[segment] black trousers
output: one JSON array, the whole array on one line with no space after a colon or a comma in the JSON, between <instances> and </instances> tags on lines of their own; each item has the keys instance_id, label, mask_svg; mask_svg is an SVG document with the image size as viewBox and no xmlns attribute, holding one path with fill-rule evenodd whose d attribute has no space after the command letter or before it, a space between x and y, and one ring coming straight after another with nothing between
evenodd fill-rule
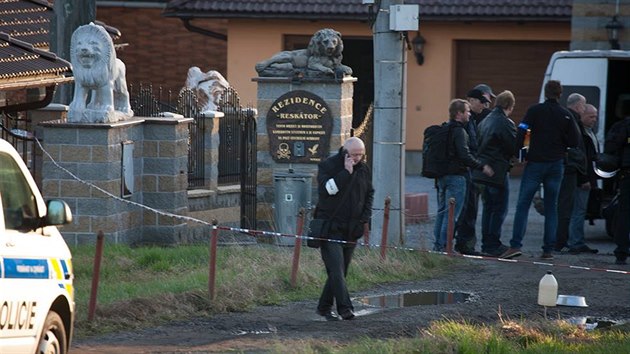
<instances>
[{"instance_id":1,"label":"black trousers","mask_svg":"<svg viewBox=\"0 0 630 354\"><path fill-rule=\"evenodd\" d=\"M559 192L558 203L558 220L555 249L560 250L567 245L570 221L573 208L575 194L577 187L577 173L574 172L570 173L564 173Z\"/></svg>"},{"instance_id":2,"label":"black trousers","mask_svg":"<svg viewBox=\"0 0 630 354\"><path fill-rule=\"evenodd\" d=\"M469 172L466 176L466 185L467 189L464 207L457 221L456 228L456 233L455 237L456 241L456 248L463 249L474 250L477 241L476 232L476 223L477 219L480 190L475 183L473 183Z\"/></svg>"},{"instance_id":3,"label":"black trousers","mask_svg":"<svg viewBox=\"0 0 630 354\"><path fill-rule=\"evenodd\" d=\"M629 219L630 211L630 170L620 171L619 182L620 194L615 228L614 231L614 239L617 246L614 252L615 256L619 259L626 260L629 254L630 239L630 217Z\"/></svg>"},{"instance_id":4,"label":"black trousers","mask_svg":"<svg viewBox=\"0 0 630 354\"><path fill-rule=\"evenodd\" d=\"M340 315L346 312L354 310L346 284L346 275L356 246L335 242L323 241L320 248L321 256L325 266L327 274L327 279L318 302L317 312L323 313L331 310L335 301L337 310Z\"/></svg>"}]
</instances>

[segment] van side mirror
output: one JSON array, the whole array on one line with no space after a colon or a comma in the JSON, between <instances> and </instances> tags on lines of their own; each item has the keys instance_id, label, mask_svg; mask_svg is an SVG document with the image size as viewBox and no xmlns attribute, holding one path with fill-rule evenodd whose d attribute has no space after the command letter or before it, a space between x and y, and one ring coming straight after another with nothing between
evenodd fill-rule
<instances>
[{"instance_id":1,"label":"van side mirror","mask_svg":"<svg viewBox=\"0 0 630 354\"><path fill-rule=\"evenodd\" d=\"M71 223L73 219L72 217L72 213L68 205L64 201L58 200L51 200L47 202L47 213L45 219L45 225L62 225Z\"/></svg>"}]
</instances>

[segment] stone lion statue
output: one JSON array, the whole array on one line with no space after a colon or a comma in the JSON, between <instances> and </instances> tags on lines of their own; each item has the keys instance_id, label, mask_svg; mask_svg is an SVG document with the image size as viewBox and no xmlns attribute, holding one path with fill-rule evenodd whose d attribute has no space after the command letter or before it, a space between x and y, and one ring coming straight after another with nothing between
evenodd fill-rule
<instances>
[{"instance_id":1,"label":"stone lion statue","mask_svg":"<svg viewBox=\"0 0 630 354\"><path fill-rule=\"evenodd\" d=\"M352 69L346 66L341 63L342 59L343 43L340 33L332 29L326 28L318 31L313 35L306 49L279 52L270 58L262 61L256 64L255 68L259 76L322 77L341 77L352 74Z\"/></svg>"},{"instance_id":2,"label":"stone lion statue","mask_svg":"<svg viewBox=\"0 0 630 354\"><path fill-rule=\"evenodd\" d=\"M133 113L130 106L125 74L125 65L116 55L112 39L102 26L91 23L77 28L71 37L70 54L75 81L74 96L68 111L68 122L85 123L112 123L132 117Z\"/></svg>"},{"instance_id":3,"label":"stone lion statue","mask_svg":"<svg viewBox=\"0 0 630 354\"><path fill-rule=\"evenodd\" d=\"M199 104L202 112L207 111L216 111L221 94L229 87L229 82L217 71L213 70L203 73L199 67L193 65L188 71L185 87L194 91L197 95Z\"/></svg>"}]
</instances>

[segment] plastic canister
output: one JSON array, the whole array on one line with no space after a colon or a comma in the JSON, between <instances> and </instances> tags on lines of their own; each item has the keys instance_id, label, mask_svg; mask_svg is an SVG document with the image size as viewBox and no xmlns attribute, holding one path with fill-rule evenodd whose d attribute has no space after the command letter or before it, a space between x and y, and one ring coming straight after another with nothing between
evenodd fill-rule
<instances>
[{"instance_id":1,"label":"plastic canister","mask_svg":"<svg viewBox=\"0 0 630 354\"><path fill-rule=\"evenodd\" d=\"M558 289L558 284L556 280L551 271L547 271L547 272L541 279L539 283L538 298L538 304L544 306L556 306Z\"/></svg>"}]
</instances>

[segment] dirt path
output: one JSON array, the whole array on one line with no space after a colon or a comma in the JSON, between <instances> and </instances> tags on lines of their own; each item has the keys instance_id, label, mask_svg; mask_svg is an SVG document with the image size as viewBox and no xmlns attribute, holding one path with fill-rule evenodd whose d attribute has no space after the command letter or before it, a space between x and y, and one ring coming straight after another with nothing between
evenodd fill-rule
<instances>
[{"instance_id":1,"label":"dirt path","mask_svg":"<svg viewBox=\"0 0 630 354\"><path fill-rule=\"evenodd\" d=\"M630 305L627 298L630 293L630 275L609 272L572 269L568 267L533 264L539 259L525 256L518 263L494 261L464 260L454 272L446 276L419 282L410 282L384 286L354 295L360 297L411 291L433 291L464 292L472 294L471 300L465 303L394 308L367 307L359 304L356 308L358 316L354 321L325 322L314 313L316 301L290 303L285 306L261 307L250 312L223 314L209 318L199 318L173 323L160 327L114 334L75 342L72 352L101 353L155 353L166 352L223 351L231 349L249 350L264 347L266 342L273 340L298 340L307 338L342 341L363 336L374 338L389 338L414 334L433 321L443 319L464 319L470 322L493 323L497 321L500 313L503 318L543 318L543 308L536 304L538 282L547 269L552 269L559 283L559 293L585 296L589 308L559 307L549 309L548 316L554 318L587 317L598 320L619 320L630 319ZM571 257L585 267L600 268L614 268L610 263L611 255L581 255ZM563 259L569 257L560 255L553 261L557 264L564 264Z\"/></svg>"}]
</instances>

